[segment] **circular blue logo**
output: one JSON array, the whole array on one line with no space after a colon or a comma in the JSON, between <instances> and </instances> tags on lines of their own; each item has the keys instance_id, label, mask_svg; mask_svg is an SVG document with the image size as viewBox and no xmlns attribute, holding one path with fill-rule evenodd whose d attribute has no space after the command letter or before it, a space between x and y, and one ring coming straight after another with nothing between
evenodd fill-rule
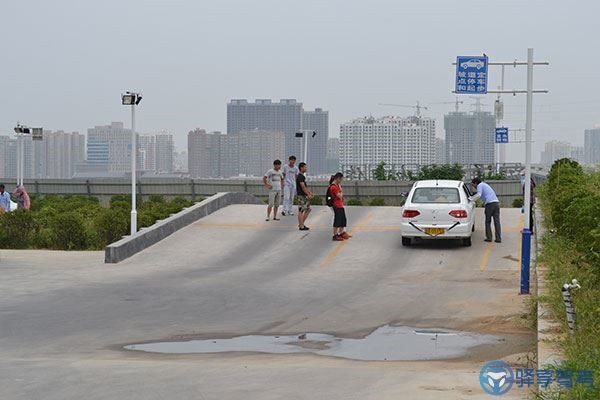
<instances>
[{"instance_id":1,"label":"circular blue logo","mask_svg":"<svg viewBox=\"0 0 600 400\"><path fill-rule=\"evenodd\" d=\"M511 389L514 382L514 376L512 368L506 362L495 360L497 361L491 361L484 365L480 372L479 379L481 387L487 393L491 395L498 396L506 394Z\"/></svg>"}]
</instances>

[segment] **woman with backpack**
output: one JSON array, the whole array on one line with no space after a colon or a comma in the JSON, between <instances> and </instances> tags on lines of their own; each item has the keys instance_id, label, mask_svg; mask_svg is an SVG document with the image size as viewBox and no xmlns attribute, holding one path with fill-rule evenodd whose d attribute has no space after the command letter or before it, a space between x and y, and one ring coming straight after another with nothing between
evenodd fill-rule
<instances>
[{"instance_id":1,"label":"woman with backpack","mask_svg":"<svg viewBox=\"0 0 600 400\"><path fill-rule=\"evenodd\" d=\"M329 182L327 197L326 202L332 206L334 214L333 229L333 234L332 241L341 241L349 239L351 236L345 230L347 223L343 199L343 192L341 187L341 183L343 176L342 172L338 172L332 176Z\"/></svg>"}]
</instances>

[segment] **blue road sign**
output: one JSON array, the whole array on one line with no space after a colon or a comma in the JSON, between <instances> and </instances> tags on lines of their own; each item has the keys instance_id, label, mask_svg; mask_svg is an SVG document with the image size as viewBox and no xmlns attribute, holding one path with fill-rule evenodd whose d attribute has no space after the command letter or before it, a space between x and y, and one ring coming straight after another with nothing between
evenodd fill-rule
<instances>
[{"instance_id":1,"label":"blue road sign","mask_svg":"<svg viewBox=\"0 0 600 400\"><path fill-rule=\"evenodd\" d=\"M506 127L499 127L495 129L495 143L509 143L509 137L508 128Z\"/></svg>"},{"instance_id":2,"label":"blue road sign","mask_svg":"<svg viewBox=\"0 0 600 400\"><path fill-rule=\"evenodd\" d=\"M488 63L488 58L485 56L458 56L456 64L456 78L455 93L460 94L487 94Z\"/></svg>"}]
</instances>

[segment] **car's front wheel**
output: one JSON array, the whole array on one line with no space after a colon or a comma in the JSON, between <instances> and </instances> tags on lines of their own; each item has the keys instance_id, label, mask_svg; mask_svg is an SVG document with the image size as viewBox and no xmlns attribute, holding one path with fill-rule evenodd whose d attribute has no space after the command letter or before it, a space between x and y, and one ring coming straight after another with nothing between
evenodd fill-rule
<instances>
[{"instance_id":1,"label":"car's front wheel","mask_svg":"<svg viewBox=\"0 0 600 400\"><path fill-rule=\"evenodd\" d=\"M402 245L405 246L410 246L412 241L411 238L406 237L402 237Z\"/></svg>"}]
</instances>

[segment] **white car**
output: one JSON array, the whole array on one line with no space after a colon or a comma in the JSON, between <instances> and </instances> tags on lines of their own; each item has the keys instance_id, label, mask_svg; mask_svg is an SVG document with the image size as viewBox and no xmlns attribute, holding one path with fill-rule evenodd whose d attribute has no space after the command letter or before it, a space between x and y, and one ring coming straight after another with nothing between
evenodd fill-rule
<instances>
[{"instance_id":1,"label":"white car","mask_svg":"<svg viewBox=\"0 0 600 400\"><path fill-rule=\"evenodd\" d=\"M483 61L475 59L471 59L460 64L461 68L466 69L471 68L475 68L478 70L482 69L485 65Z\"/></svg>"},{"instance_id":2,"label":"white car","mask_svg":"<svg viewBox=\"0 0 600 400\"><path fill-rule=\"evenodd\" d=\"M474 230L474 202L470 201L471 192L465 182L452 180L425 180L415 182L408 195L402 211L401 231L402 239L402 245L409 246L414 238L427 239L460 239L463 246L471 246L471 234Z\"/></svg>"}]
</instances>

